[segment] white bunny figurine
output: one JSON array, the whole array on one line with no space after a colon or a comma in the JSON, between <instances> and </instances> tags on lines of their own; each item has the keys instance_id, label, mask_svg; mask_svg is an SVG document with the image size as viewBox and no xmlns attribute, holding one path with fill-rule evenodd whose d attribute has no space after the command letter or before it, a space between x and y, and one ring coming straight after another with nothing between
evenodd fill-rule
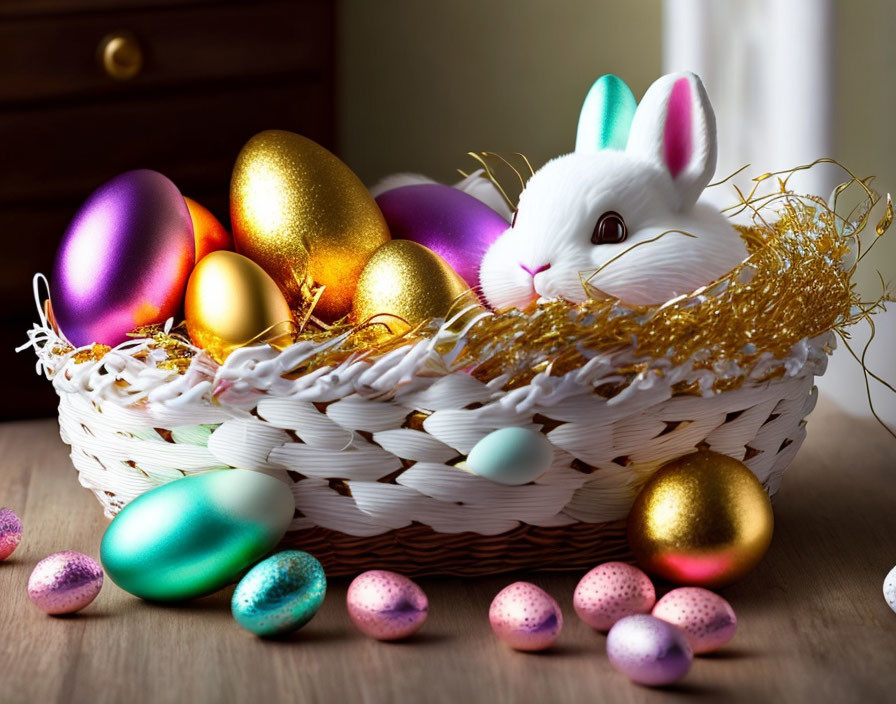
<instances>
[{"instance_id":1,"label":"white bunny figurine","mask_svg":"<svg viewBox=\"0 0 896 704\"><path fill-rule=\"evenodd\" d=\"M716 168L716 130L714 114L701 80L691 72L665 75L650 87L637 107L629 88L615 76L604 76L594 84L582 108L575 152L550 160L525 185L511 226L491 245L481 264L480 281L483 294L492 308L524 307L538 298L561 298L580 303L588 297L583 280L603 293L634 305L658 304L706 285L732 269L747 256L743 240L720 211L698 200ZM624 251L668 231L655 241Z\"/></svg>"}]
</instances>

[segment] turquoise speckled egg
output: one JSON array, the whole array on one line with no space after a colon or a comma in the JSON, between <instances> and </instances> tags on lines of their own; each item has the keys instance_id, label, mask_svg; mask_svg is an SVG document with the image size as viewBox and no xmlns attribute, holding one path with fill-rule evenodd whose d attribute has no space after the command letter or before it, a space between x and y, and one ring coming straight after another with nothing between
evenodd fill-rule
<instances>
[{"instance_id":1,"label":"turquoise speckled egg","mask_svg":"<svg viewBox=\"0 0 896 704\"><path fill-rule=\"evenodd\" d=\"M479 441L468 454L466 465L470 471L494 482L506 485L520 485L532 482L548 470L553 460L553 447L543 434L530 429L519 427L508 427L496 430Z\"/></svg>"},{"instance_id":2,"label":"turquoise speckled egg","mask_svg":"<svg viewBox=\"0 0 896 704\"><path fill-rule=\"evenodd\" d=\"M251 470L229 469L194 475L165 484L142 495L127 505L108 527L101 544L101 562L108 576L122 589L147 600L170 601L189 599L209 594L236 580L239 574L275 547L285 533L294 515L294 500L288 486L277 478Z\"/></svg>"},{"instance_id":3,"label":"turquoise speckled egg","mask_svg":"<svg viewBox=\"0 0 896 704\"><path fill-rule=\"evenodd\" d=\"M307 553L299 551L283 551L270 557L253 567L238 584L234 592L231 605L234 618L242 627L260 636L275 635L297 630L310 621L322 604L326 591L326 577L322 566L319 561Z\"/></svg>"}]
</instances>

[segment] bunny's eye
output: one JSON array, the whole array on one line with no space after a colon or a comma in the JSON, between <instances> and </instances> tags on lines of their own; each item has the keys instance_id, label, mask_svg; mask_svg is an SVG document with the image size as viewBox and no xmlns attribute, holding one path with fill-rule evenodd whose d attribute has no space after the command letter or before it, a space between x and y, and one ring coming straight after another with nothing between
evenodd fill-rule
<instances>
[{"instance_id":1,"label":"bunny's eye","mask_svg":"<svg viewBox=\"0 0 896 704\"><path fill-rule=\"evenodd\" d=\"M623 242L627 236L627 229L624 221L621 215L613 211L608 211L601 215L596 224L591 237L591 242L596 245L603 244L615 244Z\"/></svg>"}]
</instances>

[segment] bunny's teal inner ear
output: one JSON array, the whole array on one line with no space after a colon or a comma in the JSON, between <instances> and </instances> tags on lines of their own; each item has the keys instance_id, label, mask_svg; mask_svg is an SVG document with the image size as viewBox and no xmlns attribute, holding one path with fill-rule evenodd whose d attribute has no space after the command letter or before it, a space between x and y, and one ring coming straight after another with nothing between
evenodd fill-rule
<instances>
[{"instance_id":1,"label":"bunny's teal inner ear","mask_svg":"<svg viewBox=\"0 0 896 704\"><path fill-rule=\"evenodd\" d=\"M579 118L575 148L575 152L591 152L603 149L625 150L630 128L637 106L637 102L632 92L623 80L611 73L601 77L593 84L586 97Z\"/></svg>"}]
</instances>

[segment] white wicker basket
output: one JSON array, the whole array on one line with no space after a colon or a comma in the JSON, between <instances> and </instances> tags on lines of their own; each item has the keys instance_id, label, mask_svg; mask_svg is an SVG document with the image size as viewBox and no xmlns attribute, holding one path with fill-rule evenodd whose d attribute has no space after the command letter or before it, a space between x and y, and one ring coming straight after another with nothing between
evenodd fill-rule
<instances>
[{"instance_id":1,"label":"white wicker basket","mask_svg":"<svg viewBox=\"0 0 896 704\"><path fill-rule=\"evenodd\" d=\"M184 374L158 366L165 355L144 340L129 341L98 359L78 362L44 318L30 333L40 370L51 378L59 397L59 426L83 485L94 492L110 517L139 494L184 475L228 467L249 468L288 477L297 506L288 541L318 555L332 575L376 567L399 569L409 574L432 573L477 574L520 568L573 568L624 554L623 521L640 486L662 464L704 446L743 460L772 495L805 436L805 418L815 405L814 376L823 373L834 338L831 332L795 345L786 361L762 356L739 389L712 393L712 372L658 360L620 388L618 370L633 361L631 349L599 354L580 368L560 376L539 373L524 387L504 391L499 378L488 385L451 366L453 351L445 352L445 334L404 346L376 359L358 359L292 379L281 376L320 348L303 341L281 352L265 346L238 349L220 366L199 350ZM517 487L496 484L454 466L490 431L510 425L539 429L555 449L553 467L534 483ZM783 373L770 381L757 381L779 366ZM704 395L674 391L684 387L704 389ZM616 389L609 399L598 392L611 386Z\"/></svg>"}]
</instances>

